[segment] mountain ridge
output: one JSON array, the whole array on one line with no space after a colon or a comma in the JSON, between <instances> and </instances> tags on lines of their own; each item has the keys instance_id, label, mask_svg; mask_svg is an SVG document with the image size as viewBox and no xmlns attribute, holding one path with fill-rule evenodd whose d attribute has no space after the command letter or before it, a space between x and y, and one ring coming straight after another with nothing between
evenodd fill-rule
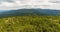
<instances>
[{"instance_id":1,"label":"mountain ridge","mask_svg":"<svg viewBox=\"0 0 60 32\"><path fill-rule=\"evenodd\" d=\"M4 12L2 12L0 13L0 17L3 16L1 17L10 16L16 16L19 15L17 16L22 15L30 15L28 14L37 15L58 15L60 12L60 10L55 10L43 9L19 9L17 10L12 10Z\"/></svg>"}]
</instances>

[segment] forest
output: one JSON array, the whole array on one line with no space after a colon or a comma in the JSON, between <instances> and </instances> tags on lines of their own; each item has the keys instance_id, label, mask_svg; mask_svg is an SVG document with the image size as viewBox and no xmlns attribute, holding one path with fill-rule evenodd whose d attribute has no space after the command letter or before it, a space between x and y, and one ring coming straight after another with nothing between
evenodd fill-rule
<instances>
[{"instance_id":1,"label":"forest","mask_svg":"<svg viewBox=\"0 0 60 32\"><path fill-rule=\"evenodd\" d=\"M24 15L20 16L12 16L8 17L0 18L0 32L60 32L60 16L49 16L37 15L28 15L22 16Z\"/></svg>"}]
</instances>

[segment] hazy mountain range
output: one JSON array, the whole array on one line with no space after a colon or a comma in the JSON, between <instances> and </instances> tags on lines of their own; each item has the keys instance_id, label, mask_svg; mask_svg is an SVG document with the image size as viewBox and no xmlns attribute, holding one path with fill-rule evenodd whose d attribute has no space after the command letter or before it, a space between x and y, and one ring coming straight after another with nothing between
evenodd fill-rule
<instances>
[{"instance_id":1,"label":"hazy mountain range","mask_svg":"<svg viewBox=\"0 0 60 32\"><path fill-rule=\"evenodd\" d=\"M44 9L21 9L17 10L10 10L6 11L8 10L4 11L0 11L0 17L12 16L16 16L19 15L17 16L22 15L31 15L29 14L34 15L58 15L60 12L60 10L56 10Z\"/></svg>"}]
</instances>

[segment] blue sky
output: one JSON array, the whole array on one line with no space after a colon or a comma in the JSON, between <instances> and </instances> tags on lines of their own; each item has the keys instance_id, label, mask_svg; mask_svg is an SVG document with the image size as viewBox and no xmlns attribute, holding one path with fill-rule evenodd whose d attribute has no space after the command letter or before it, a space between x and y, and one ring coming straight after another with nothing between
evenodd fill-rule
<instances>
[{"instance_id":1,"label":"blue sky","mask_svg":"<svg viewBox=\"0 0 60 32\"><path fill-rule=\"evenodd\" d=\"M48 9L55 9L60 10L60 0L0 0L0 10L12 10L19 9L28 8L26 9L31 8L35 8Z\"/></svg>"}]
</instances>

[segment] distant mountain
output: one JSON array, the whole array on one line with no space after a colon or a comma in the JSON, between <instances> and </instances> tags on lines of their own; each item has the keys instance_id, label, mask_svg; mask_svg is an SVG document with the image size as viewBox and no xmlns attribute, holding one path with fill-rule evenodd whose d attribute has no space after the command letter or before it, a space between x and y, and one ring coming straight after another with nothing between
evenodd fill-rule
<instances>
[{"instance_id":1,"label":"distant mountain","mask_svg":"<svg viewBox=\"0 0 60 32\"><path fill-rule=\"evenodd\" d=\"M16 16L23 15L58 15L60 12L60 10L56 10L44 9L17 9L19 10L15 10L5 11L0 13L0 17L12 16Z\"/></svg>"}]
</instances>

